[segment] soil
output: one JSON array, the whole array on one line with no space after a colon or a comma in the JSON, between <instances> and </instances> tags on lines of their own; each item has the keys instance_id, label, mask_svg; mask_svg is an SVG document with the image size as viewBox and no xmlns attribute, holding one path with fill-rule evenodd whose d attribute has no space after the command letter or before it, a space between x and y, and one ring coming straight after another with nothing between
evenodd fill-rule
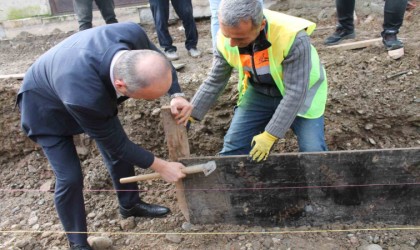
<instances>
[{"instance_id":1,"label":"soil","mask_svg":"<svg viewBox=\"0 0 420 250\"><path fill-rule=\"evenodd\" d=\"M118 206L109 176L94 144L87 136L74 136L85 174L85 199L90 235L110 237L114 249L361 249L371 244L378 244L384 249L420 249L420 230L403 230L389 229L400 226L377 223L332 224L317 228L308 226L297 228L270 228L266 227L216 224L208 225L188 225L178 209L172 184L167 184L162 181L150 181L139 185L144 191L141 195L146 202L162 204L171 208L172 212L168 217L159 219L137 218L122 219L118 213ZM390 59L381 45L358 50L340 51L326 48L321 42L333 31L334 17L318 22L319 27L311 38L326 68L329 82L329 93L325 116L326 138L329 150L345 150L420 147L420 117L419 113L420 93L420 32L420 7L408 13L399 35L405 41L405 56L399 60ZM0 181L0 249L66 249L67 242L53 205L53 194L54 176L40 148L21 133L19 123L19 114L15 106L15 95L22 81L13 79L0 80L1 123L0 134ZM168 99L162 98L155 101L127 100L120 109L119 115L128 135L133 141L150 150L160 157L169 158L159 116L160 106L168 104ZM229 126L236 97L236 75L233 75L227 88L203 121L193 126L189 133L190 150L193 156L204 156L215 155L221 148L224 135ZM24 73L38 56L71 34L58 31L51 35L34 35L23 33L11 40L0 40L0 74L11 74ZM206 76L211 66L212 56L209 49L211 44L209 19L197 20L200 37L199 49L203 51L202 58L194 59L188 56L183 45L184 37L181 22L171 24L170 29L185 67L177 72L185 94L190 98ZM357 41L379 37L383 18L377 16L359 17L357 28ZM291 131L284 142L276 144L274 152L297 152L297 142ZM153 26L144 26L154 43L158 43Z\"/></svg>"}]
</instances>

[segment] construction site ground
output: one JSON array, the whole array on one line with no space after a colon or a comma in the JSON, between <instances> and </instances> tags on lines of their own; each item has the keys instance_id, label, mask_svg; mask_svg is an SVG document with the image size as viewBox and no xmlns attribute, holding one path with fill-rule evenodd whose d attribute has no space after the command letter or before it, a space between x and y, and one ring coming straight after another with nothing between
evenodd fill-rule
<instances>
[{"instance_id":1,"label":"construction site ground","mask_svg":"<svg viewBox=\"0 0 420 250\"><path fill-rule=\"evenodd\" d=\"M357 221L347 224L337 223L314 227L310 225L297 228L269 227L217 224L205 225L188 225L179 211L175 197L174 185L159 180L139 183L144 201L168 206L173 211L168 217L156 219L144 218L122 219L118 212L118 205L109 176L94 143L84 135L75 137L83 166L86 203L89 236L107 236L112 242L113 249L325 249L381 249L407 250L420 249L420 231L417 225L397 225ZM399 35L405 42L405 56L398 60L390 59L382 46L374 46L363 49L342 51L329 49L323 45L323 40L333 31L334 17L318 23L319 28L313 33L312 40L325 66L329 82L328 101L325 114L325 133L329 150L347 150L420 147L420 30L420 8L415 8L406 18ZM53 192L47 191L53 187L54 175L40 148L30 141L20 132L19 113L15 106L15 97L22 80L0 79L0 125L0 165L0 249L66 249L67 242L53 204ZM128 135L132 140L160 157L167 158L168 154L159 115L160 107L169 103L167 97L154 101L128 100L120 108L119 115ZM237 96L236 87L237 76L234 72L228 86L202 122L193 125L188 134L192 156L214 156L221 148L224 135L229 126ZM13 74L24 73L37 57L72 33L63 33L58 30L52 35L33 35L25 32L12 39L0 41L0 74ZM170 31L177 45L181 58L178 62L187 64L178 73L181 86L188 97L192 97L195 91L205 78L211 66L212 58L211 50L210 23L208 19L197 20L200 38L198 47L203 53L202 58L194 59L189 57L183 45L184 38L181 22L170 25ZM357 28L357 40L365 40L379 37L382 25L382 16L359 17ZM288 132L285 142L275 144L273 152L297 152L297 144L293 132ZM157 38L153 26L149 25L144 27L152 40L157 44ZM394 229L417 226L417 230ZM138 174L150 172L138 169Z\"/></svg>"}]
</instances>

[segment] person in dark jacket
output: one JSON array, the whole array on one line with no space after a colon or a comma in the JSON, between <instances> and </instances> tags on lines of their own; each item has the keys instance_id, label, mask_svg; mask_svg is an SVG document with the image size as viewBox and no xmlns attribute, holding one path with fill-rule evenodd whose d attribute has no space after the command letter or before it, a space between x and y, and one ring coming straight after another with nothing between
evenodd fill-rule
<instances>
[{"instance_id":1,"label":"person in dark jacket","mask_svg":"<svg viewBox=\"0 0 420 250\"><path fill-rule=\"evenodd\" d=\"M23 83L18 94L17 103L21 112L21 126L29 138L40 144L56 176L55 197L55 206L69 241L70 249L91 249L87 242L87 229L83 193L83 177L80 163L73 140L73 135L85 133L95 141L111 176L118 197L120 213L123 218L132 216L161 217L170 212L168 208L143 202L138 195L138 187L136 183L121 184L118 179L134 175L134 165L145 169L150 168L161 174L168 183L177 181L185 176L180 169L184 167L181 163L166 161L155 156L150 152L129 140L117 116L117 104L128 98L152 100L168 93L173 97L171 101L171 111L179 123L186 122L192 110L191 104L184 98L178 83L176 72L162 52L151 43L143 29L135 23L119 23L98 27L74 34L46 52L26 72Z\"/></svg>"}]
</instances>

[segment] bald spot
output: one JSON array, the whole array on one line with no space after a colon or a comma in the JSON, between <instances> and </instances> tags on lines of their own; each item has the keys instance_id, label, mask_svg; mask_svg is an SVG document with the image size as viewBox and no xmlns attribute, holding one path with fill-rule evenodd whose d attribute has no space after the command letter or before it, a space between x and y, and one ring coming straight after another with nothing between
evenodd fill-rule
<instances>
[{"instance_id":1,"label":"bald spot","mask_svg":"<svg viewBox=\"0 0 420 250\"><path fill-rule=\"evenodd\" d=\"M148 53L140 60L138 60L136 67L140 75L141 74L148 86L145 86L146 88L152 85L155 87L158 85L162 85L161 87L168 85L168 90L172 82L171 70L172 70L167 60L159 53L155 52L156 53Z\"/></svg>"},{"instance_id":2,"label":"bald spot","mask_svg":"<svg viewBox=\"0 0 420 250\"><path fill-rule=\"evenodd\" d=\"M167 93L172 83L172 68L170 64L167 60L163 55L153 51L155 53L148 53L142 56L141 60L137 60L136 70L142 77L144 81L147 85L139 89L136 93L132 93L133 98L140 98L148 100L152 100L160 97Z\"/></svg>"}]
</instances>

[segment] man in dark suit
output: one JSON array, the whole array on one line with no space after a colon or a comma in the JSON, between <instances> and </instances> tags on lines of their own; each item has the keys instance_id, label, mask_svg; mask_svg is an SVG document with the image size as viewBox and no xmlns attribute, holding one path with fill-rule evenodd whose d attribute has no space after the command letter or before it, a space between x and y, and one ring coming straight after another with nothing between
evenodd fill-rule
<instances>
[{"instance_id":1,"label":"man in dark suit","mask_svg":"<svg viewBox=\"0 0 420 250\"><path fill-rule=\"evenodd\" d=\"M180 124L185 122L191 113L192 107L187 100L183 98L175 70L160 51L151 43L143 29L135 23L120 23L98 27L74 34L46 52L28 70L18 95L17 100L21 113L21 124L24 131L31 139L40 144L56 175L55 204L59 217L67 234L71 249L91 249L87 242L87 229L83 193L83 179L80 162L73 141L73 135L85 133L94 139L103 157L117 192L121 215L125 218L131 216L161 217L170 212L168 208L143 202L138 195L138 187L136 183L122 184L118 182L120 178L134 175L134 165L144 168L151 168L160 174L167 182L175 182L185 176L180 169L184 167L181 163L167 161L157 158L153 154L130 141L125 133L117 115L117 105L124 99L130 98L153 100L167 93L171 94L171 111Z\"/></svg>"}]
</instances>

